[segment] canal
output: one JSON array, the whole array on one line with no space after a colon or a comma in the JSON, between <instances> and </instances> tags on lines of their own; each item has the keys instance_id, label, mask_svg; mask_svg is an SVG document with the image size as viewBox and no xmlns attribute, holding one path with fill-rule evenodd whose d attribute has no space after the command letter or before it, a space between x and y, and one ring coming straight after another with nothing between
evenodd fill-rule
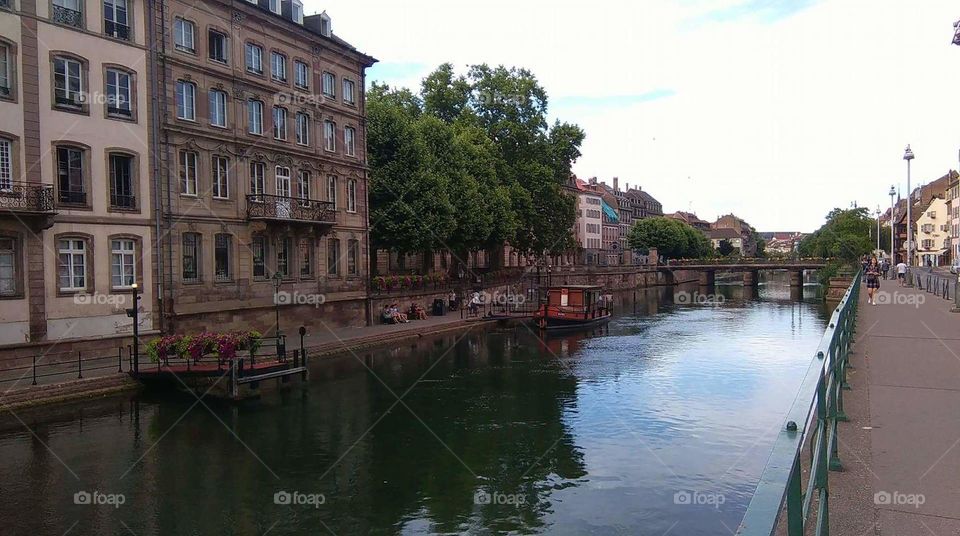
<instances>
[{"instance_id":1,"label":"canal","mask_svg":"<svg viewBox=\"0 0 960 536\"><path fill-rule=\"evenodd\" d=\"M238 406L197 399L187 394L144 394L106 399L5 418L0 429L0 504L5 534L232 534L548 534L713 535L734 533L748 504L785 411L789 408L825 325L827 313L810 286L802 294L774 281L755 290L719 285L711 296L695 286L619 294L615 318L604 329L551 335L543 341L525 327L479 328L314 363L310 386L277 393Z\"/></svg>"}]
</instances>

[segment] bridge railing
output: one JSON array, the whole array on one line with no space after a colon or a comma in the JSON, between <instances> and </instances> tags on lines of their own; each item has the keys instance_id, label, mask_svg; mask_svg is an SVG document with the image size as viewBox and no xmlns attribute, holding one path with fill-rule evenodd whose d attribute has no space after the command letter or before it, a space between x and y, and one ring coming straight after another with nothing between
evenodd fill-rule
<instances>
[{"instance_id":1,"label":"bridge railing","mask_svg":"<svg viewBox=\"0 0 960 536\"><path fill-rule=\"evenodd\" d=\"M829 534L829 507L828 472L842 469L838 451L837 422L848 420L843 409L843 391L848 388L846 377L849 354L853 340L861 278L858 273L830 318L830 323L808 368L796 398L778 434L756 490L736 534L740 536L770 536L776 533L782 512L786 513L786 531L789 536L824 535ZM805 443L810 445L809 453L804 449ZM805 466L808 475L804 481ZM816 516L810 516L815 508Z\"/></svg>"},{"instance_id":2,"label":"bridge railing","mask_svg":"<svg viewBox=\"0 0 960 536\"><path fill-rule=\"evenodd\" d=\"M923 290L947 300L953 300L957 303L960 303L960 299L957 294L958 279L956 275L950 275L929 271L924 271L922 268L909 271L909 276L912 280L914 286L919 290Z\"/></svg>"},{"instance_id":3,"label":"bridge railing","mask_svg":"<svg viewBox=\"0 0 960 536\"><path fill-rule=\"evenodd\" d=\"M696 259L677 259L668 261L670 266L707 265L716 265L718 266L731 265L819 265L828 263L831 259L824 258L802 257L777 259L773 258L726 257L718 258Z\"/></svg>"}]
</instances>

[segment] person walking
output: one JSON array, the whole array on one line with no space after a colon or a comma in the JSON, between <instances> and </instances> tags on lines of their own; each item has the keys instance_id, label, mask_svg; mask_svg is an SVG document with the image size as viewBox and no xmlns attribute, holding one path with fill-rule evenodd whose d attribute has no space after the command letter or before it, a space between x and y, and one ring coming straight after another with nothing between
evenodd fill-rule
<instances>
[{"instance_id":1,"label":"person walking","mask_svg":"<svg viewBox=\"0 0 960 536\"><path fill-rule=\"evenodd\" d=\"M883 258L881 265L881 271L883 275L883 279L886 280L890 278L888 276L890 268L890 264L889 259Z\"/></svg>"},{"instance_id":2,"label":"person walking","mask_svg":"<svg viewBox=\"0 0 960 536\"><path fill-rule=\"evenodd\" d=\"M901 260L901 262L897 264L896 268L897 272L897 277L899 282L899 286L904 287L906 282L907 268L908 270L906 263Z\"/></svg>"},{"instance_id":3,"label":"person walking","mask_svg":"<svg viewBox=\"0 0 960 536\"><path fill-rule=\"evenodd\" d=\"M875 297L874 297L876 290L880 288L880 269L876 257L871 257L866 269L866 280L868 291L868 303L871 305L876 305Z\"/></svg>"}]
</instances>

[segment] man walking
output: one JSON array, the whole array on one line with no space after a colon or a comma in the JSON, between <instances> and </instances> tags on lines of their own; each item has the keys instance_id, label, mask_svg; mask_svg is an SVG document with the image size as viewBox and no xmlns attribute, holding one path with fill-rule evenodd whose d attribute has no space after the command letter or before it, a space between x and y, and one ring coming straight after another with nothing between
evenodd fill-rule
<instances>
[{"instance_id":1,"label":"man walking","mask_svg":"<svg viewBox=\"0 0 960 536\"><path fill-rule=\"evenodd\" d=\"M897 277L899 282L899 286L904 287L906 283L907 267L906 263L902 261L896 265L897 273Z\"/></svg>"}]
</instances>

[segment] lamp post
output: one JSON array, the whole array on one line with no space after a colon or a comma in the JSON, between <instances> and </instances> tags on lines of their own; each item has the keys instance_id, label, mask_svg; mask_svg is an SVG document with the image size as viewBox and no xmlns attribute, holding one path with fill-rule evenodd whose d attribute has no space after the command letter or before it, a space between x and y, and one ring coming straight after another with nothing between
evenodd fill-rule
<instances>
[{"instance_id":1,"label":"lamp post","mask_svg":"<svg viewBox=\"0 0 960 536\"><path fill-rule=\"evenodd\" d=\"M890 260L891 264L896 264L895 251L895 233L894 212L895 206L894 201L894 197L896 193L895 188L892 184L889 193L891 200L890 220L891 236L891 241Z\"/></svg>"},{"instance_id":2,"label":"lamp post","mask_svg":"<svg viewBox=\"0 0 960 536\"><path fill-rule=\"evenodd\" d=\"M132 307L126 310L126 315L132 319L133 343L132 354L133 369L134 375L137 375L139 370L138 364L139 350L139 325L138 303L141 298L137 283L131 284L132 302Z\"/></svg>"},{"instance_id":3,"label":"lamp post","mask_svg":"<svg viewBox=\"0 0 960 536\"><path fill-rule=\"evenodd\" d=\"M880 252L881 244L881 224L880 220L881 212L878 204L876 211L877 223L877 254L883 256Z\"/></svg>"},{"instance_id":4,"label":"lamp post","mask_svg":"<svg viewBox=\"0 0 960 536\"><path fill-rule=\"evenodd\" d=\"M915 157L908 143L903 158L907 163L907 201L906 205L907 215L907 245L906 249L907 253L907 264L908 268L913 267L913 260L912 253L913 249L912 234L912 209L911 170L911 162Z\"/></svg>"},{"instance_id":5,"label":"lamp post","mask_svg":"<svg viewBox=\"0 0 960 536\"><path fill-rule=\"evenodd\" d=\"M281 297L279 293L283 278L282 274L278 271L275 271L272 278L275 289L274 299L275 307L275 336L279 339L281 332L279 322L279 306L281 301L285 301Z\"/></svg>"}]
</instances>

